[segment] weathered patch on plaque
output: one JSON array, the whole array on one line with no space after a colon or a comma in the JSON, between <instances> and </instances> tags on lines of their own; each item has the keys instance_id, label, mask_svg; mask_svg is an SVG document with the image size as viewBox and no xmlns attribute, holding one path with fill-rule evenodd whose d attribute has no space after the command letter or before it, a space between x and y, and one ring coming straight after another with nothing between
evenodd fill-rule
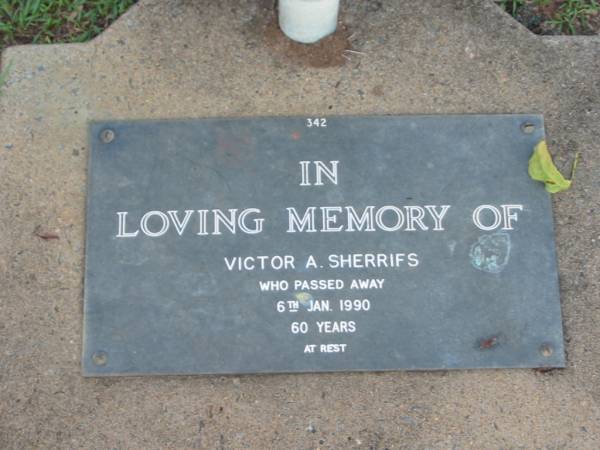
<instances>
[{"instance_id":1,"label":"weathered patch on plaque","mask_svg":"<svg viewBox=\"0 0 600 450\"><path fill-rule=\"evenodd\" d=\"M85 375L256 373L471 368L558 367L565 365L550 197L542 185L528 178L527 162L535 145L544 138L543 119L536 115L442 116L212 119L176 121L104 122L91 124L86 256L83 370Z\"/></svg>"}]
</instances>

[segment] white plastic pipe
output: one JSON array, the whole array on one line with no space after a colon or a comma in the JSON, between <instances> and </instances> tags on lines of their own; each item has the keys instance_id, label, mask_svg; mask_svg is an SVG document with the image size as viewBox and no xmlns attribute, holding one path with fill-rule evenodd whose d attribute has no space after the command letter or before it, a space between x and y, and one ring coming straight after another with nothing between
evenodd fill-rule
<instances>
[{"instance_id":1,"label":"white plastic pipe","mask_svg":"<svg viewBox=\"0 0 600 450\"><path fill-rule=\"evenodd\" d=\"M331 34L336 30L339 10L339 0L279 0L279 22L282 30L290 39L303 43L313 43Z\"/></svg>"}]
</instances>

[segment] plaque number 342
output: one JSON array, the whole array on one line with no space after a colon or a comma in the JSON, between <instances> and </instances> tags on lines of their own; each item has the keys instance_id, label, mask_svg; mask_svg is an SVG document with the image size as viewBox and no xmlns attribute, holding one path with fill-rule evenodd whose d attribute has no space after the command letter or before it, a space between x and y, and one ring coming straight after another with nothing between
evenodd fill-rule
<instances>
[{"instance_id":1,"label":"plaque number 342","mask_svg":"<svg viewBox=\"0 0 600 450\"><path fill-rule=\"evenodd\" d=\"M307 118L306 120L306 124L307 128L314 128L312 127L321 128L326 128L327 126L327 119L325 118Z\"/></svg>"}]
</instances>

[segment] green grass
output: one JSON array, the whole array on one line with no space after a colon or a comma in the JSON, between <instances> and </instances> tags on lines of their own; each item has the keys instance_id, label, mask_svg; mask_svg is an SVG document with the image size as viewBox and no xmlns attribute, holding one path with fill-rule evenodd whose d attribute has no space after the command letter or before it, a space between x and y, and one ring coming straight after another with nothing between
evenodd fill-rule
<instances>
[{"instance_id":1,"label":"green grass","mask_svg":"<svg viewBox=\"0 0 600 450\"><path fill-rule=\"evenodd\" d=\"M539 8L541 13L545 8L552 7L554 12L552 16L546 18L546 22L552 25L565 34L576 34L581 31L589 29L589 19L594 16L600 13L600 5L599 0L495 0L500 6L513 16L517 16L519 9L526 5L532 5Z\"/></svg>"},{"instance_id":2,"label":"green grass","mask_svg":"<svg viewBox=\"0 0 600 450\"><path fill-rule=\"evenodd\" d=\"M91 39L98 34L133 4L137 0L0 0L0 50L4 47L15 44L34 43L81 42Z\"/></svg>"},{"instance_id":3,"label":"green grass","mask_svg":"<svg viewBox=\"0 0 600 450\"><path fill-rule=\"evenodd\" d=\"M558 9L554 17L550 22L559 28L564 32L574 35L579 27L585 29L589 27L589 17L600 12L600 4L595 0L566 0Z\"/></svg>"},{"instance_id":4,"label":"green grass","mask_svg":"<svg viewBox=\"0 0 600 450\"><path fill-rule=\"evenodd\" d=\"M0 97L2 94L2 90L3 92L4 85L8 78L9 73L11 68L11 63L9 62L6 66L6 67L1 69L0 72Z\"/></svg>"},{"instance_id":5,"label":"green grass","mask_svg":"<svg viewBox=\"0 0 600 450\"><path fill-rule=\"evenodd\" d=\"M525 4L525 0L501 0L496 3L499 3L503 9L504 9L512 15L515 16L519 7L523 6Z\"/></svg>"}]
</instances>

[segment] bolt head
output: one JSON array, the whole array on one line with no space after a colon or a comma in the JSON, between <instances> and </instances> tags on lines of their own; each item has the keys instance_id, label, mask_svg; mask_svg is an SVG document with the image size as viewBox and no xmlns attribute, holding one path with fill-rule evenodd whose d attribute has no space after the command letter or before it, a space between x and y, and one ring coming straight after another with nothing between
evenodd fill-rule
<instances>
[{"instance_id":1,"label":"bolt head","mask_svg":"<svg viewBox=\"0 0 600 450\"><path fill-rule=\"evenodd\" d=\"M521 125L521 129L523 133L528 134L532 134L535 130L536 128L534 124L530 123L525 123Z\"/></svg>"},{"instance_id":2,"label":"bolt head","mask_svg":"<svg viewBox=\"0 0 600 450\"><path fill-rule=\"evenodd\" d=\"M101 131L100 136L101 141L106 144L110 143L114 140L115 136L115 132L113 130L109 129L105 129Z\"/></svg>"},{"instance_id":3,"label":"bolt head","mask_svg":"<svg viewBox=\"0 0 600 450\"><path fill-rule=\"evenodd\" d=\"M98 366L105 366L107 363L108 356L106 352L102 351L98 351L94 353L93 352L92 359L93 363Z\"/></svg>"},{"instance_id":4,"label":"bolt head","mask_svg":"<svg viewBox=\"0 0 600 450\"><path fill-rule=\"evenodd\" d=\"M550 357L553 353L553 349L551 345L549 344L542 344L539 349L540 354L545 357Z\"/></svg>"}]
</instances>

